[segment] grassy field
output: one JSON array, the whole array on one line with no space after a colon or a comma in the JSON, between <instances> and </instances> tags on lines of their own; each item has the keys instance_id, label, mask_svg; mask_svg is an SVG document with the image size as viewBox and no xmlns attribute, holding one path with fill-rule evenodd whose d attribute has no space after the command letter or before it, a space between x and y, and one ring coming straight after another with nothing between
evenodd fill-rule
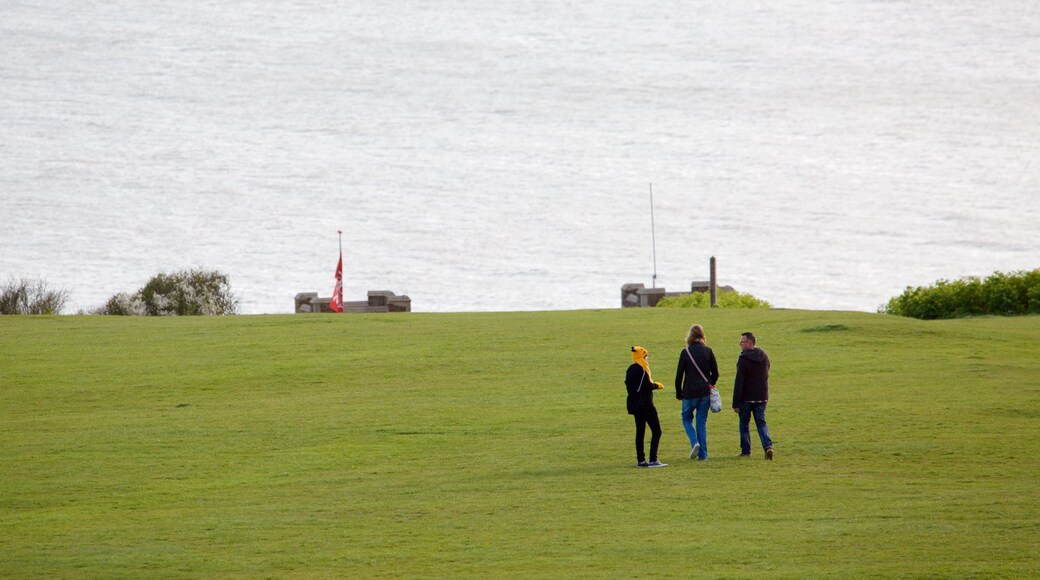
<instances>
[{"instance_id":1,"label":"grassy field","mask_svg":"<svg viewBox=\"0 0 1040 580\"><path fill-rule=\"evenodd\" d=\"M767 310L728 311L633 309L537 313L240 316L215 318L0 317L0 577L644 577L1039 577L1040 559L1040 316L926 322L864 313ZM769 416L777 453L774 461L741 458L735 414L728 410L708 418L710 461L692 462L670 385L686 331L692 322L704 324L722 370L721 392L728 407L740 331L754 331L773 362ZM654 377L668 386L656 398L664 429L661 457L671 467L653 470L635 468L632 419L625 413L623 378L633 343L649 348Z\"/></svg>"}]
</instances>

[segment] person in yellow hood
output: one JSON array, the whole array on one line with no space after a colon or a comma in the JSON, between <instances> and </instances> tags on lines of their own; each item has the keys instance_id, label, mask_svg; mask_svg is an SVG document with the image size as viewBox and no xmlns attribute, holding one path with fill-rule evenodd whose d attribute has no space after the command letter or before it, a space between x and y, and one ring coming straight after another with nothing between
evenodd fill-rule
<instances>
[{"instance_id":1,"label":"person in yellow hood","mask_svg":"<svg viewBox=\"0 0 1040 580\"><path fill-rule=\"evenodd\" d=\"M653 381L648 362L648 351L640 346L632 346L631 351L633 363L628 368L625 381L628 394L627 399L628 413L634 416L636 427L635 443L638 467L664 467L668 465L659 461L657 455L662 432L657 411L653 403L653 390L663 389L663 384ZM648 425L651 431L649 462L644 451L645 430Z\"/></svg>"}]
</instances>

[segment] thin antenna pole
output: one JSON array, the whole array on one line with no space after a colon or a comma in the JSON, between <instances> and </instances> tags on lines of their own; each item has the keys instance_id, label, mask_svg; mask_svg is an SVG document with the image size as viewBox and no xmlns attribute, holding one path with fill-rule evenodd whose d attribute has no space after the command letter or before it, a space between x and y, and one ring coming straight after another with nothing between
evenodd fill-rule
<instances>
[{"instance_id":1,"label":"thin antenna pole","mask_svg":"<svg viewBox=\"0 0 1040 580\"><path fill-rule=\"evenodd\" d=\"M650 195L650 210L652 234L653 273L652 282L652 287L656 288L657 269L656 268L656 245L653 204L653 198L652 181L649 185Z\"/></svg>"}]
</instances>

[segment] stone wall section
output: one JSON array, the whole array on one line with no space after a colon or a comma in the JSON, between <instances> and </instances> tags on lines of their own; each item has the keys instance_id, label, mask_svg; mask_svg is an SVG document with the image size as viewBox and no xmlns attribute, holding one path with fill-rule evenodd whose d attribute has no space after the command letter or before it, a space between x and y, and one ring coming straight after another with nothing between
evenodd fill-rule
<instances>
[{"instance_id":1,"label":"stone wall section","mask_svg":"<svg viewBox=\"0 0 1040 580\"><path fill-rule=\"evenodd\" d=\"M344 313L385 312L411 312L411 299L406 295L399 296L390 291L368 291L368 301L344 301ZM332 313L330 306L331 297L320 297L314 292L298 293L295 298L295 313Z\"/></svg>"},{"instance_id":2,"label":"stone wall section","mask_svg":"<svg viewBox=\"0 0 1040 580\"><path fill-rule=\"evenodd\" d=\"M690 292L668 292L663 288L647 288L641 283L623 285L621 289L621 304L623 308L636 307L654 307L662 299L666 297L675 297L697 292L701 293L710 292L711 283L707 281L693 281ZM720 286L716 289L721 292L736 291L730 286Z\"/></svg>"}]
</instances>

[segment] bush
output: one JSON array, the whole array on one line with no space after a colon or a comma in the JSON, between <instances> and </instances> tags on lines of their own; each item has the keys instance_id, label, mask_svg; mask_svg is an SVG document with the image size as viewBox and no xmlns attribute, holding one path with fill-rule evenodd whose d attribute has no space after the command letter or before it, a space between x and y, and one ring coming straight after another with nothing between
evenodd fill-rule
<instances>
[{"instance_id":1,"label":"bush","mask_svg":"<svg viewBox=\"0 0 1040 580\"><path fill-rule=\"evenodd\" d=\"M735 291L719 291L717 295L716 306L720 308L742 308L746 309L761 308L772 308L771 304L764 300L759 299L749 294L745 294ZM664 298L657 303L656 307L675 308L710 308L710 294L706 292L694 292L680 296Z\"/></svg>"},{"instance_id":2,"label":"bush","mask_svg":"<svg viewBox=\"0 0 1040 580\"><path fill-rule=\"evenodd\" d=\"M109 299L96 313L110 315L160 316L181 315L225 315L236 314L238 310L238 299L231 293L229 277L217 271L206 271L199 269L194 269L167 274L161 273L152 277L144 287L134 294L120 293Z\"/></svg>"},{"instance_id":3,"label":"bush","mask_svg":"<svg viewBox=\"0 0 1040 580\"><path fill-rule=\"evenodd\" d=\"M60 314L68 299L68 291L64 289L56 290L50 290L45 281L22 278L17 280L12 277L0 290L0 315L11 315L20 314L24 315L41 314Z\"/></svg>"},{"instance_id":4,"label":"bush","mask_svg":"<svg viewBox=\"0 0 1040 580\"><path fill-rule=\"evenodd\" d=\"M1040 269L1007 273L996 272L983 280L976 277L966 277L954 281L940 280L930 287L909 287L900 295L892 298L878 310L882 313L925 319L946 319L977 315L1019 315L1040 313Z\"/></svg>"},{"instance_id":5,"label":"bush","mask_svg":"<svg viewBox=\"0 0 1040 580\"><path fill-rule=\"evenodd\" d=\"M100 314L130 316L143 316L148 314L143 300L139 292L135 294L119 293L110 298L103 307L93 313Z\"/></svg>"}]
</instances>

